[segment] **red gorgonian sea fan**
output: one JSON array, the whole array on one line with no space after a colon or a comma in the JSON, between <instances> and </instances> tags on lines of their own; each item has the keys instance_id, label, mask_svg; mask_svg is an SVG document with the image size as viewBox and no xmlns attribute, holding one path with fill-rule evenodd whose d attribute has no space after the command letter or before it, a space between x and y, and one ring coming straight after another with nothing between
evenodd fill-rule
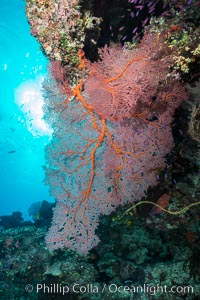
<instances>
[{"instance_id":1,"label":"red gorgonian sea fan","mask_svg":"<svg viewBox=\"0 0 200 300\"><path fill-rule=\"evenodd\" d=\"M139 47L132 50L123 50L116 47L101 49L101 60L88 66L90 71L89 76L73 88L73 95L66 105L66 95L58 95L54 87L51 94L49 88L46 106L51 108L50 113L53 124L54 132L51 143L46 147L46 182L50 187L50 192L57 202L54 212L53 221L46 238L47 245L50 250L68 248L85 255L99 242L99 238L95 234L101 214L109 214L120 205L140 200L146 193L149 187L157 184L157 170L162 170L166 166L165 155L170 152L174 145L171 130L171 125L174 111L187 96L184 88L178 80L169 80L168 75L173 59L173 53L163 41L162 36L148 33L144 38Z\"/></svg>"},{"instance_id":2,"label":"red gorgonian sea fan","mask_svg":"<svg viewBox=\"0 0 200 300\"><path fill-rule=\"evenodd\" d=\"M151 117L152 114L162 115L170 110L174 111L174 106L177 107L182 98L183 88L178 80L172 82L167 76L170 66L173 65L173 52L168 47L163 45L163 39L154 34L148 34L142 40L140 47L132 50L123 50L119 47L115 46L113 48L105 47L100 50L101 61L90 65L91 72L84 85L84 91L87 103L92 105L94 111L99 115L111 121L119 121L126 120L134 116L146 118Z\"/></svg>"}]
</instances>

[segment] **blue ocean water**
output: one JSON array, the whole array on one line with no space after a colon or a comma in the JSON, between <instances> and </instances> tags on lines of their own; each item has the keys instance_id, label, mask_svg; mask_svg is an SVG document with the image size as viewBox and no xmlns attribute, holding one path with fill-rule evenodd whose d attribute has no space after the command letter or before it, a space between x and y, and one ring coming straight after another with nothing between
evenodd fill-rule
<instances>
[{"instance_id":1,"label":"blue ocean water","mask_svg":"<svg viewBox=\"0 0 200 300\"><path fill-rule=\"evenodd\" d=\"M44 164L44 147L50 138L51 132L50 128L44 123L42 109L43 100L41 90L41 84L46 72L47 60L43 55L40 49L39 43L30 35L30 30L25 13L25 2L22 0L1 0L0 9L0 37L1 41L0 46L0 107L0 196L1 202L0 211L0 215L8 214L18 210L22 212L24 217L27 218L27 210L31 203L44 200L51 200L48 193L48 188L43 184L44 174L42 167Z\"/></svg>"}]
</instances>

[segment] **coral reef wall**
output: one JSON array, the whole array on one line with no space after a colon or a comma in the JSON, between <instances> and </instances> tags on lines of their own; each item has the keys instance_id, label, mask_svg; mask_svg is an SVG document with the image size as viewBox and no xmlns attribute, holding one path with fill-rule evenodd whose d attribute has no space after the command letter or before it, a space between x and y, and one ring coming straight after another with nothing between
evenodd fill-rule
<instances>
[{"instance_id":1,"label":"coral reef wall","mask_svg":"<svg viewBox=\"0 0 200 300\"><path fill-rule=\"evenodd\" d=\"M185 90L179 82L167 80L167 76L170 64L170 54L169 49L163 49L162 43L157 36L149 35L143 41L138 49L124 51L116 48L102 50L102 58L101 62L89 65L90 73L83 83L77 85L74 90L74 96L66 103L66 96L58 98L59 91L49 83L52 94L48 97L53 108L53 116L55 120L53 124L54 132L51 144L46 147L46 160L49 165L46 169L46 183L50 185L52 194L57 201L52 225L47 236L47 244L50 249L68 247L81 253L85 254L99 242L95 232L100 214L109 214L119 205L139 200L149 188L157 183L157 173L165 167L165 157L173 147L173 140L170 126L175 108L186 98ZM149 51L150 41L153 51Z\"/></svg>"},{"instance_id":2,"label":"coral reef wall","mask_svg":"<svg viewBox=\"0 0 200 300\"><path fill-rule=\"evenodd\" d=\"M57 17L49 16L52 20L52 31L46 26L47 34L54 34L53 24L64 26L63 31L75 50L77 61L74 68L79 75L73 83L70 76L72 57L69 63L57 50L58 40L54 37L55 43L48 47L55 50L53 57L49 55L51 59L59 61L51 65L51 73L44 83L44 90L46 118L54 130L51 142L46 148L46 177L45 181L50 187L50 192L57 202L54 212L52 225L46 237L47 246L51 250L67 247L85 255L100 241L95 232L98 226L100 214L109 214L120 205L137 201L146 195L148 188L157 184L157 175L166 165L166 156L173 148L173 139L171 129L174 111L187 97L184 87L175 76L170 76L170 69L173 64L173 57L176 49L167 47L164 34L147 32L140 43L130 49L123 49L119 46L106 46L99 50L99 61L91 62L85 58L82 50L83 46L74 39L71 29L67 34L66 28L70 23L66 16L72 9L75 13L73 18L79 25L80 14L76 1L69 5L68 1L56 1L55 4L63 17L57 22ZM38 37L39 24L29 14L29 7L30 1L28 1L28 16L32 26L32 32ZM80 33L76 26L75 36ZM63 49L61 43L58 49ZM82 22L80 29L84 29Z\"/></svg>"}]
</instances>

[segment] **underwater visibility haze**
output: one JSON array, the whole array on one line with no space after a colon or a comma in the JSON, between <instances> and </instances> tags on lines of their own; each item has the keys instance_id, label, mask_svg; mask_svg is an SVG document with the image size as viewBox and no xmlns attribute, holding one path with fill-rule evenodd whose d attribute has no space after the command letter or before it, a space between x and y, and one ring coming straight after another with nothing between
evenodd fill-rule
<instances>
[{"instance_id":1,"label":"underwater visibility haze","mask_svg":"<svg viewBox=\"0 0 200 300\"><path fill-rule=\"evenodd\" d=\"M0 167L1 171L0 180L0 196L1 202L0 211L0 215L10 214L14 211L21 211L27 218L27 210L31 203L36 201L49 200L48 188L43 183L44 175L42 167L44 163L44 146L47 142L51 134L51 130L47 126L43 120L42 106L43 102L41 90L41 83L46 72L46 68L47 60L42 53L39 44L30 34L30 28L25 13L25 2L22 0L2 0L0 6L0 35L1 39L0 52L0 76L1 80L0 95Z\"/></svg>"}]
</instances>

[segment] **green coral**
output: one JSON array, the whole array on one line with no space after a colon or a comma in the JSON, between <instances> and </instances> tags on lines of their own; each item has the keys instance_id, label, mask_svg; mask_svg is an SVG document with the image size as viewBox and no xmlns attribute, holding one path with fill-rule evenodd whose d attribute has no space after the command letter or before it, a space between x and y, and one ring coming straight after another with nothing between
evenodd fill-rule
<instances>
[{"instance_id":1,"label":"green coral","mask_svg":"<svg viewBox=\"0 0 200 300\"><path fill-rule=\"evenodd\" d=\"M174 45L177 49L177 54L174 58L174 63L175 61L174 68L177 70L183 73L189 73L191 69L192 64L195 63L199 63L199 59L198 55L200 47L199 42L200 41L199 36L196 31L198 31L198 29L195 30L194 34L191 33L191 29L192 28L188 27L184 30L180 29L171 34L170 38L169 39L169 43L170 47L174 47Z\"/></svg>"},{"instance_id":2,"label":"green coral","mask_svg":"<svg viewBox=\"0 0 200 300\"><path fill-rule=\"evenodd\" d=\"M36 37L42 47L43 51L51 61L60 61L66 69L68 76L73 78L75 75L75 69L80 64L80 60L78 52L85 47L86 42L90 41L91 47L96 47L99 36L101 19L93 16L92 6L88 7L83 0L70 0L72 1L64 0L47 0L49 1L41 0L36 1L30 0L26 0L26 14L31 27L31 34Z\"/></svg>"},{"instance_id":3,"label":"green coral","mask_svg":"<svg viewBox=\"0 0 200 300\"><path fill-rule=\"evenodd\" d=\"M150 26L150 31L155 32L161 34L165 36L165 41L169 46L171 48L176 49L176 55L174 55L174 65L172 66L173 70L183 77L188 79L189 81L193 76L197 77L200 61L200 29L199 27L200 15L199 11L196 6L196 1L194 1L192 5L186 9L181 12L178 12L174 10L171 10L172 18L166 18L162 17L158 18L152 18Z\"/></svg>"},{"instance_id":4,"label":"green coral","mask_svg":"<svg viewBox=\"0 0 200 300\"><path fill-rule=\"evenodd\" d=\"M62 36L60 41L59 48L60 49L62 50L62 61L66 63L64 64L71 64L73 66L77 67L80 63L80 61L78 55L78 51L77 47L73 46L70 45L69 41L66 36Z\"/></svg>"}]
</instances>

